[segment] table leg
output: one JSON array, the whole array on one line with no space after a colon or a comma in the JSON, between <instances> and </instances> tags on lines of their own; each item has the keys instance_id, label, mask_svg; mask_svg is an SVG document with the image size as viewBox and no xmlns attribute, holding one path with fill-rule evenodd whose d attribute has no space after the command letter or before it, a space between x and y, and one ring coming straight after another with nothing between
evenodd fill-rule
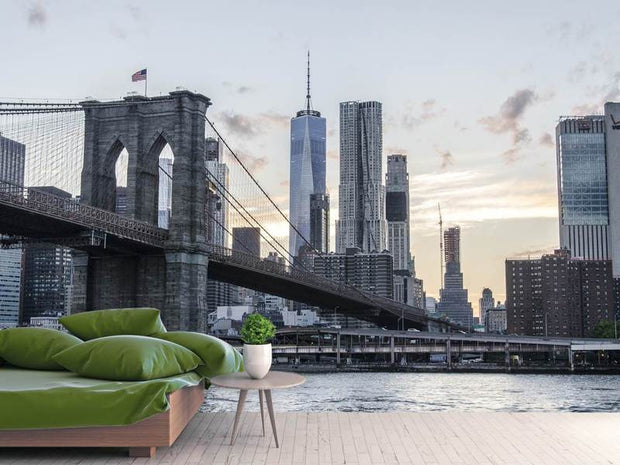
<instances>
[{"instance_id":1,"label":"table leg","mask_svg":"<svg viewBox=\"0 0 620 465\"><path fill-rule=\"evenodd\" d=\"M265 393L267 404L269 414L276 446L276 448L279 448L279 444L277 434L276 427L275 418L272 400L271 390L265 390Z\"/></svg>"},{"instance_id":2,"label":"table leg","mask_svg":"<svg viewBox=\"0 0 620 465\"><path fill-rule=\"evenodd\" d=\"M264 413L263 398L263 394L262 390L258 390L259 399L260 403L260 408L262 427L262 435L265 436L265 432Z\"/></svg>"},{"instance_id":3,"label":"table leg","mask_svg":"<svg viewBox=\"0 0 620 465\"><path fill-rule=\"evenodd\" d=\"M240 390L238 403L235 418L232 432L231 437L231 441L230 445L233 445L236 438L238 428L238 424L241 416L248 391L246 390Z\"/></svg>"}]
</instances>

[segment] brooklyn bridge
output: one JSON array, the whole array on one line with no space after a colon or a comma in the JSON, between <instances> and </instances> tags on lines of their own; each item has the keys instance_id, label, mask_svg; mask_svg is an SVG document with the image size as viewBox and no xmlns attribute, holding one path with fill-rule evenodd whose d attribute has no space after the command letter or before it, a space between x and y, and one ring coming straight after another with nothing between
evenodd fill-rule
<instances>
[{"instance_id":1,"label":"brooklyn bridge","mask_svg":"<svg viewBox=\"0 0 620 465\"><path fill-rule=\"evenodd\" d=\"M358 318L387 328L446 329L447 322L427 318L424 311L349 285L314 274L301 263L293 262L282 238L277 236L269 225L277 221L290 225L289 219L207 117L210 98L182 89L159 97L128 96L120 100L51 103L42 101L18 101L0 102L0 130L3 136L24 145L26 153L26 175L24 183L0 181L0 231L3 247L14 247L33 242L53 243L71 248L73 257L71 312L78 312L101 308L150 306L160 308L166 324L170 329L206 330L207 312L207 282L212 279L267 293ZM214 194L234 214L238 224L260 229L261 242L284 258L285 263L276 263L226 246L231 240L215 242L207 227L213 216L209 206L209 195ZM205 164L205 136L208 128L216 132L229 150L231 185L222 184ZM158 210L160 177L170 177L171 191L169 221L165 228L158 221ZM116 212L118 205L117 190L120 177L126 177L126 195L123 215ZM163 170L159 162L165 149L173 158L173 173ZM233 236L225 225L219 225L226 235Z\"/></svg>"}]
</instances>

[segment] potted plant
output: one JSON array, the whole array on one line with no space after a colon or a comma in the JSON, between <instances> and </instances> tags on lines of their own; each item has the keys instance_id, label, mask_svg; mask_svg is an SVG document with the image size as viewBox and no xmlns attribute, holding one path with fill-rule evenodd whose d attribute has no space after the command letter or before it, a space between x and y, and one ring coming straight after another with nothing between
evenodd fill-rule
<instances>
[{"instance_id":1,"label":"potted plant","mask_svg":"<svg viewBox=\"0 0 620 465\"><path fill-rule=\"evenodd\" d=\"M269 341L275 336L275 327L271 321L258 313L252 313L246 317L241 329L241 336L244 343L243 350L244 369L252 379L261 379L265 377L270 369L272 361L272 346Z\"/></svg>"}]
</instances>

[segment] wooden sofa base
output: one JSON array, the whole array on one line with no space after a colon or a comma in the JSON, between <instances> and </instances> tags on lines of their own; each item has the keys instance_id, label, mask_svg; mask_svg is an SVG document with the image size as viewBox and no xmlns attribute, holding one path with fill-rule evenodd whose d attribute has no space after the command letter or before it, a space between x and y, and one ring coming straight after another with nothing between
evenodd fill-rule
<instances>
[{"instance_id":1,"label":"wooden sofa base","mask_svg":"<svg viewBox=\"0 0 620 465\"><path fill-rule=\"evenodd\" d=\"M121 426L104 426L73 428L38 429L22 430L0 430L0 447L112 447L129 448L129 454L133 457L151 457L155 455L156 447L169 446L173 444L200 407L204 397L204 381L198 385L179 389L169 395L170 410L155 415L131 425Z\"/></svg>"}]
</instances>

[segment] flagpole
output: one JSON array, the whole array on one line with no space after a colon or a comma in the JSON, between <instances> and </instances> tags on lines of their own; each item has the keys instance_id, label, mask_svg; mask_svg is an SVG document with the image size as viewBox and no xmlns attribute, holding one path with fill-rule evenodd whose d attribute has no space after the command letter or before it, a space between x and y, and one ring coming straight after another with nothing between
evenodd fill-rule
<instances>
[{"instance_id":1,"label":"flagpole","mask_svg":"<svg viewBox=\"0 0 620 465\"><path fill-rule=\"evenodd\" d=\"M148 70L147 73L145 77L145 83L144 94L146 98L147 96L147 88L148 74Z\"/></svg>"}]
</instances>

